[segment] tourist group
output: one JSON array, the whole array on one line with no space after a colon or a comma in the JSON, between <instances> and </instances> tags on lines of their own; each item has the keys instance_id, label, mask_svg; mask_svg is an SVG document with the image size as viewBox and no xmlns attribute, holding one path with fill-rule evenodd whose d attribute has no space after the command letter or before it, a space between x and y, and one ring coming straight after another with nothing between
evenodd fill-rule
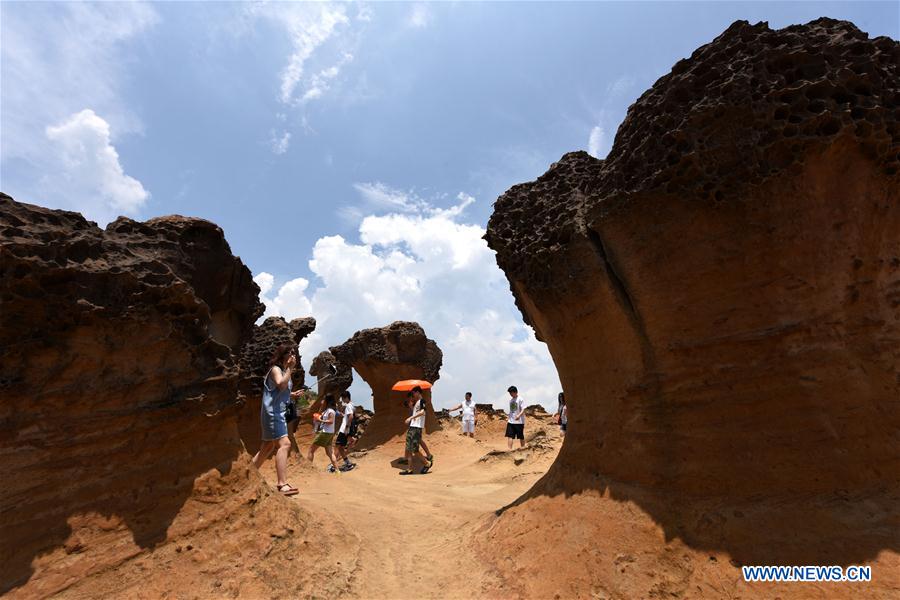
<instances>
[{"instance_id":1,"label":"tourist group","mask_svg":"<svg viewBox=\"0 0 900 600\"><path fill-rule=\"evenodd\" d=\"M286 481L287 461L291 446L289 434L295 431L300 421L293 400L300 398L307 390L292 390L292 374L297 362L296 346L282 343L274 352L264 379L260 412L262 441L258 451L252 459L258 469L274 452L278 491L285 495L295 495L300 492ZM350 391L343 390L337 401L331 393L321 398L319 412L313 414L314 437L306 456L311 463L319 447L323 448L330 462L328 470L336 475L356 467L349 459L348 449L352 447L359 435ZM412 475L414 461L417 457L421 464L418 473L425 474L433 467L434 457L423 437L426 415L426 404L421 387L415 386L407 392L406 404L410 414L404 421L407 426L404 468L399 475ZM507 391L510 395L506 434L508 448L512 449L514 440L518 439L520 448L524 446L525 404L516 387L511 385ZM477 421L476 405L471 392L467 392L463 401L448 410L452 412L461 411L463 435L474 438ZM558 397L558 410L554 415L564 436L567 426L567 412L564 396L561 392ZM339 410L342 417L337 433L335 429ZM339 454L342 464L338 463L335 453Z\"/></svg>"}]
</instances>

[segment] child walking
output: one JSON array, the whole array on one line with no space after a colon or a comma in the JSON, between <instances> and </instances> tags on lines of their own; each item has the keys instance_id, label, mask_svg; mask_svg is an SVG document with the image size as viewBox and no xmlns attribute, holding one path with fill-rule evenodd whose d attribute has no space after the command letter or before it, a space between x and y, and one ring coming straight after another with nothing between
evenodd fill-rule
<instances>
[{"instance_id":1,"label":"child walking","mask_svg":"<svg viewBox=\"0 0 900 600\"><path fill-rule=\"evenodd\" d=\"M341 474L334 457L332 443L334 436L334 432L336 416L336 402L333 395L327 394L324 401L325 409L318 419L314 419L313 425L317 432L308 450L307 456L308 460L312 463L314 459L315 452L320 447L324 448L327 455L336 474Z\"/></svg>"}]
</instances>

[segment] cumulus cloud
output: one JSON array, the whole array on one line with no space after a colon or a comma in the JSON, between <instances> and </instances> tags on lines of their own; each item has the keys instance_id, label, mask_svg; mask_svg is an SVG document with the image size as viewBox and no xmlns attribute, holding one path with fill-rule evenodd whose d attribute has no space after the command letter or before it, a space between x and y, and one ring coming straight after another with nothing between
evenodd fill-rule
<instances>
[{"instance_id":1,"label":"cumulus cloud","mask_svg":"<svg viewBox=\"0 0 900 600\"><path fill-rule=\"evenodd\" d=\"M274 297L270 294L274 290L275 277L267 272L261 272L253 278L260 288L260 299L267 307L262 319L272 316L281 316L288 320L300 317L310 316L312 310L311 305L305 294L309 284L308 280L304 278L296 278L288 281L281 286Z\"/></svg>"},{"instance_id":2,"label":"cumulus cloud","mask_svg":"<svg viewBox=\"0 0 900 600\"><path fill-rule=\"evenodd\" d=\"M483 227L462 221L465 208L476 201L472 196L459 192L456 204L448 208L435 207L412 192L400 192L381 183L356 187L361 194L373 194L383 213L364 215L358 227L358 244L339 236L326 236L316 241L309 267L315 276L315 289L304 279L287 281L272 298L275 282L267 272L257 276L269 314L282 314L287 318L310 315L317 318L318 329L300 345L305 362L329 346L341 343L359 329L386 325L395 320L417 320L444 351L444 365L434 394L437 407L455 404L466 391L472 391L478 401L504 404L508 385L516 384L527 401L553 405L560 383L546 347L536 340L515 307L504 276L495 263L494 256L482 238ZM368 389L358 380L354 390L360 398L368 398Z\"/></svg>"},{"instance_id":3,"label":"cumulus cloud","mask_svg":"<svg viewBox=\"0 0 900 600\"><path fill-rule=\"evenodd\" d=\"M588 144L588 153L596 158L604 158L610 149L609 143L604 129L600 124L592 128L589 135Z\"/></svg>"},{"instance_id":4,"label":"cumulus cloud","mask_svg":"<svg viewBox=\"0 0 900 600\"><path fill-rule=\"evenodd\" d=\"M151 5L140 3L3 3L1 25L3 42L0 47L2 78L2 141L0 145L4 190L18 199L83 212L88 218L104 222L122 213L134 214L149 196L139 181L125 174L114 145L121 136L142 132L142 123L123 100L121 89L127 77L127 63L122 60L124 46L159 22L159 17Z\"/></svg>"},{"instance_id":5,"label":"cumulus cloud","mask_svg":"<svg viewBox=\"0 0 900 600\"><path fill-rule=\"evenodd\" d=\"M58 159L59 169L44 177L42 186L54 195L66 195L89 214L107 222L119 214L135 215L151 195L138 180L125 174L115 147L111 144L110 125L88 108L77 113L55 126L48 126L45 131L46 136L53 144L53 148Z\"/></svg>"}]
</instances>

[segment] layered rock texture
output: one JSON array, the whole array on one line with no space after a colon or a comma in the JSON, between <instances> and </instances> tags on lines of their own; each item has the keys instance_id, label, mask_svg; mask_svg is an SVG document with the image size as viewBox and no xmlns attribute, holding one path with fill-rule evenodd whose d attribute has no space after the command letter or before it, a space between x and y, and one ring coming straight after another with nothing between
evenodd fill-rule
<instances>
[{"instance_id":1,"label":"layered rock texture","mask_svg":"<svg viewBox=\"0 0 900 600\"><path fill-rule=\"evenodd\" d=\"M525 318L550 349L569 402L569 430L558 461L531 493L500 517L488 536L493 543L539 535L525 508L553 512L551 496L585 492L568 507L598 520L586 529L601 527L599 519L620 519L625 509L608 498L636 502L665 533L662 540L647 527L646 540L662 549L675 537L691 549L725 553L736 564L859 564L880 557L882 568L896 573L900 534L895 512L900 498L900 229L900 45L887 37L871 39L849 22L821 19L777 31L740 21L680 62L631 106L605 161L580 152L567 154L536 181L513 187L498 199L486 234ZM651 582L638 547L618 572L618 559L580 578L581 590L640 596L694 590L697 574L687 557L674 579ZM640 538L636 528L609 527L600 534L627 548ZM610 577L641 583L618 589Z\"/></svg>"},{"instance_id":2,"label":"layered rock texture","mask_svg":"<svg viewBox=\"0 0 900 600\"><path fill-rule=\"evenodd\" d=\"M418 323L397 321L386 327L360 330L342 345L330 348L331 354L339 361L352 366L371 388L374 394L373 405L375 415L360 442L360 447L373 447L405 432L407 427L403 420L410 415L404 403L406 393L390 390L396 381L408 379L420 379L433 383L438 380L442 359L442 352L434 341L428 338ZM431 392L426 390L425 395L427 405L426 420L426 433L439 428L431 402Z\"/></svg>"},{"instance_id":3,"label":"layered rock texture","mask_svg":"<svg viewBox=\"0 0 900 600\"><path fill-rule=\"evenodd\" d=\"M268 317L261 325L253 325L251 337L241 350L240 363L240 390L244 404L239 412L238 422L241 438L248 452L252 455L258 450L261 439L260 412L263 379L267 375L272 357L276 349L283 344L292 344L297 352L298 361L292 373L292 383L294 391L300 389L305 383L305 373L301 363L298 346L300 341L315 330L316 322L312 317L299 318L288 322L281 317Z\"/></svg>"},{"instance_id":4,"label":"layered rock texture","mask_svg":"<svg viewBox=\"0 0 900 600\"><path fill-rule=\"evenodd\" d=\"M239 524L253 511L259 527L278 532L303 530L305 517L280 496L272 496L242 452L236 426L238 371L234 355L262 310L249 270L233 256L220 228L207 221L170 216L141 223L120 217L103 231L77 214L18 203L0 193L0 456L0 592L23 597L46 596L76 586L82 598L105 595L90 588L97 575L152 555L176 559L175 544L186 537L209 543L182 573L212 572L266 551L271 542ZM143 573L135 567L116 581L116 593L138 597L124 590L162 590L167 568ZM191 594L212 594L215 576L184 584ZM228 549L221 538L204 533L219 526L229 532Z\"/></svg>"}]
</instances>

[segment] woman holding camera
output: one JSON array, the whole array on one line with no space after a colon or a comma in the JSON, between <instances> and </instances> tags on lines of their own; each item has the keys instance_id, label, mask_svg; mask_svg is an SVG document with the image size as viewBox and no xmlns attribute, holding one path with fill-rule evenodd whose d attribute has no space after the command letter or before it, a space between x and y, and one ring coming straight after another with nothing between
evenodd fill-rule
<instances>
[{"instance_id":1,"label":"woman holding camera","mask_svg":"<svg viewBox=\"0 0 900 600\"><path fill-rule=\"evenodd\" d=\"M287 496L297 495L300 491L286 482L286 468L290 444L285 416L285 405L289 399L299 397L303 391L292 392L292 375L297 359L295 347L290 344L281 344L275 351L270 362L270 367L264 379L260 416L262 432L262 443L252 462L258 469L275 450L275 459L278 491Z\"/></svg>"}]
</instances>

